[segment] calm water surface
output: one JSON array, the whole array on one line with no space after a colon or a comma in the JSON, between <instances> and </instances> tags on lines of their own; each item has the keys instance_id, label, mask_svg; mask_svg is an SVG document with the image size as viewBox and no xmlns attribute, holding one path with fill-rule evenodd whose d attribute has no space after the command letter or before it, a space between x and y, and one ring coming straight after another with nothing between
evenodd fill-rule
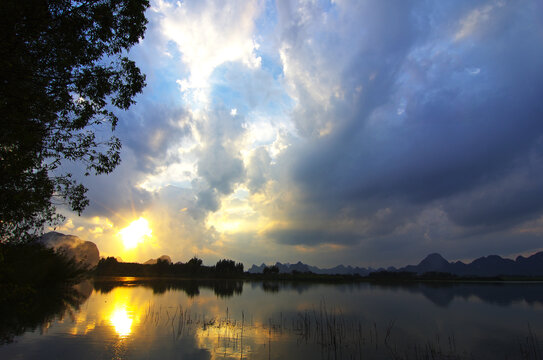
<instances>
[{"instance_id":1,"label":"calm water surface","mask_svg":"<svg viewBox=\"0 0 543 360\"><path fill-rule=\"evenodd\" d=\"M69 306L62 312L19 330L0 347L0 359L297 359L423 358L433 356L437 358L510 359L542 357L539 337L543 337L543 283L418 285L387 286L364 283L354 284L301 284L266 282L199 282L189 281L165 282L136 279L114 282L98 282L82 286L83 297L78 306Z\"/></svg>"}]
</instances>

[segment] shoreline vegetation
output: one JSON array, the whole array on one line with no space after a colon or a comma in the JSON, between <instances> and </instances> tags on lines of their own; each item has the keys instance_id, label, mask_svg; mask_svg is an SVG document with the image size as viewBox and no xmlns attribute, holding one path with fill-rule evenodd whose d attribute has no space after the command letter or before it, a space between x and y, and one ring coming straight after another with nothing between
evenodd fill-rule
<instances>
[{"instance_id":1,"label":"shoreline vegetation","mask_svg":"<svg viewBox=\"0 0 543 360\"><path fill-rule=\"evenodd\" d=\"M87 298L77 285L92 276L91 272L70 258L59 253L38 243L28 243L26 244L0 244L0 345L12 342L15 336L22 335L27 331L35 329L45 322L51 320L68 308L76 309Z\"/></svg>"},{"instance_id":2,"label":"shoreline vegetation","mask_svg":"<svg viewBox=\"0 0 543 360\"><path fill-rule=\"evenodd\" d=\"M101 260L92 272L93 276L100 279L129 277L142 278L151 278L179 280L202 279L210 280L214 279L251 280L305 281L318 282L506 282L510 281L517 282L543 282L543 276L516 276L504 275L487 277L481 276L463 276L442 272L428 272L421 274L403 271L375 271L366 276L356 274L318 274L311 272L302 272L294 270L289 273L281 273L276 266L267 266L262 273L250 273L243 270L243 264L226 259L220 260L215 266L206 266L202 264L202 260L195 257L191 259L186 263L172 263L159 259L156 264L146 264L118 262L113 256Z\"/></svg>"},{"instance_id":3,"label":"shoreline vegetation","mask_svg":"<svg viewBox=\"0 0 543 360\"><path fill-rule=\"evenodd\" d=\"M27 308L39 307L27 299L52 298L61 298L70 292L72 287L84 280L91 278L99 282L124 282L134 278L144 281L155 279L164 283L182 280L219 280L223 279L245 281L286 282L341 283L381 283L385 284L404 283L468 283L543 282L543 276L495 276L491 277L473 276L462 276L441 272L428 272L420 274L403 271L375 271L366 276L355 274L319 274L294 270L289 273L281 272L276 265L265 267L262 273L250 273L244 270L243 263L237 263L233 260L223 259L211 266L204 265L202 260L194 257L185 263L180 262L174 263L160 259L154 264L127 263L117 261L114 257L102 258L94 268L87 268L74 260L39 243L28 243L26 244L0 244L0 305L5 308L14 303L28 304Z\"/></svg>"},{"instance_id":4,"label":"shoreline vegetation","mask_svg":"<svg viewBox=\"0 0 543 360\"><path fill-rule=\"evenodd\" d=\"M366 276L358 274L319 274L308 271L304 272L295 270L288 273L280 271L276 265L265 267L262 273L251 273L244 270L244 264L227 259L223 259L210 266L204 265L201 259L194 257L185 263L181 262L173 263L167 260L158 259L155 264L148 264L121 262L112 257L102 258L94 268L86 268L74 260L39 243L29 243L25 244L0 244L0 303L8 303L56 289L60 290L71 287L85 279L92 278L99 280L129 278L158 279L162 281L227 279L249 281L278 281L340 283L358 282L385 283L427 282L432 283L505 282L543 282L543 276L516 276L504 275L487 277L482 276L457 275L444 272L430 272L420 273L404 271L375 271Z\"/></svg>"},{"instance_id":5,"label":"shoreline vegetation","mask_svg":"<svg viewBox=\"0 0 543 360\"><path fill-rule=\"evenodd\" d=\"M39 243L29 243L27 244L0 244L0 283L2 286L2 291L0 297L0 302L5 296L30 295L34 292L46 289L71 287L92 276L92 270L85 267L75 261L74 259L45 246ZM15 290L23 294L14 293Z\"/></svg>"}]
</instances>

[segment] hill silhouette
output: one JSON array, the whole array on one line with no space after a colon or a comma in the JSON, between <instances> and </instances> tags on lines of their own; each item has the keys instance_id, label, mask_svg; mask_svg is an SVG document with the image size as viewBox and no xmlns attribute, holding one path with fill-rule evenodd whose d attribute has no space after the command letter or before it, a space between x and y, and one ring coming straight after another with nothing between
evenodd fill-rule
<instances>
[{"instance_id":1,"label":"hill silhouette","mask_svg":"<svg viewBox=\"0 0 543 360\"><path fill-rule=\"evenodd\" d=\"M434 272L448 273L461 276L478 276L483 277L506 276L543 276L543 252L539 252L528 257L519 256L514 260L501 257L497 255L491 255L484 257L477 258L470 263L464 263L460 261L450 262L445 259L439 254L435 253L429 255L417 265L409 265L398 270L398 271L411 272L419 274Z\"/></svg>"},{"instance_id":2,"label":"hill silhouette","mask_svg":"<svg viewBox=\"0 0 543 360\"><path fill-rule=\"evenodd\" d=\"M303 273L310 272L316 274L329 274L352 275L357 274L363 276L367 276L372 273L385 271L392 273L398 272L407 273L412 273L420 275L427 273L447 273L460 276L495 277L498 276L543 276L543 251L534 254L528 257L519 256L514 260L501 257L497 255L491 255L478 258L469 263L465 263L460 261L450 262L441 255L437 253L433 253L426 256L418 265L409 265L397 269L393 267L376 269L341 265L331 268L324 268L324 269L299 262L293 264L277 262L274 266L278 268L280 273L287 273L298 272ZM262 273L266 267L266 263L259 266L254 264L248 271L250 273Z\"/></svg>"}]
</instances>

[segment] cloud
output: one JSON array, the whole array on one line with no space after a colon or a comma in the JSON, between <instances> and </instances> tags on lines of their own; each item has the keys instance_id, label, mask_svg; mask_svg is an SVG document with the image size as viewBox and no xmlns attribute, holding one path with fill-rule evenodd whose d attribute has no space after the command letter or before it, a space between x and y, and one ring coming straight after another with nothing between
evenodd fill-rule
<instances>
[{"instance_id":1,"label":"cloud","mask_svg":"<svg viewBox=\"0 0 543 360\"><path fill-rule=\"evenodd\" d=\"M474 228L487 227L494 230L507 229L511 227L533 219L539 217L543 208L542 204L543 192L539 184L543 178L541 171L541 153L535 155L530 153L526 158L520 159L505 176L498 177L493 181L489 181L480 186L444 202L444 207L452 220L456 223L464 227Z\"/></svg>"},{"instance_id":2,"label":"cloud","mask_svg":"<svg viewBox=\"0 0 543 360\"><path fill-rule=\"evenodd\" d=\"M242 183L245 177L245 168L238 146L244 131L242 124L242 117L238 115L231 115L229 111L223 108L219 108L210 112L202 119L200 132L201 136L197 167L198 178L193 181L193 188L198 191L197 209L190 211L199 218L204 219L208 211L215 211L219 209L221 196L228 195L234 191L236 185Z\"/></svg>"},{"instance_id":3,"label":"cloud","mask_svg":"<svg viewBox=\"0 0 543 360\"><path fill-rule=\"evenodd\" d=\"M416 223L420 213L441 203L444 217L432 227L450 227L450 219L455 223L457 235L465 227L479 226L491 232L506 219L509 227L540 214L537 191L533 185L541 180L539 173L530 170L536 164L520 161L537 151L543 132L540 120L543 110L537 97L540 93L543 73L536 64L543 60L537 34L526 23L541 27L529 6L513 10L509 4L496 3L483 17L471 19L469 29L463 28L461 38L442 28L444 13L439 4L425 5L407 2L400 4L386 2L342 9L340 3L327 13L310 5L283 9L284 39L281 48L286 80L297 103L293 117L299 131L308 140L291 147L275 166L288 166L288 175L280 181L301 200L282 212L298 219L325 221L332 226L349 220L356 225L360 239L397 235L413 246L427 246L422 239L413 239L404 232L424 234ZM475 10L464 5L447 20L462 25ZM384 207L391 209L384 226L367 226ZM507 183L518 172L525 173L523 180ZM300 234L300 242L311 244L311 238ZM313 244L321 244L323 238L314 236ZM475 77L465 69L479 69ZM430 13L430 18L420 18L421 13ZM342 30L351 37L342 37ZM326 236L332 243L334 236Z\"/></svg>"},{"instance_id":4,"label":"cloud","mask_svg":"<svg viewBox=\"0 0 543 360\"><path fill-rule=\"evenodd\" d=\"M210 187L215 189L222 194L230 194L233 190L234 185L242 180L244 176L244 169L243 162L240 157L227 151L227 149L221 144L215 144L203 150L204 152L198 164L198 173L202 178L206 180Z\"/></svg>"},{"instance_id":5,"label":"cloud","mask_svg":"<svg viewBox=\"0 0 543 360\"><path fill-rule=\"evenodd\" d=\"M177 45L177 49L182 53L181 58L183 62L187 67L188 77L177 79L182 91L194 96L195 101L206 100L206 92L209 88L209 78L216 67L226 62L240 61L245 65L252 68L260 67L260 58L254 53L258 45L253 37L254 21L259 15L262 5L260 1L186 1L173 4L165 1L158 1L154 10L161 14L161 29L164 37Z\"/></svg>"},{"instance_id":6,"label":"cloud","mask_svg":"<svg viewBox=\"0 0 543 360\"><path fill-rule=\"evenodd\" d=\"M543 215L540 202L542 121L543 64L541 5L534 3L513 4L500 1L466 1L444 2L393 1L379 2L338 0L334 1L221 2L215 1L153 2L146 39L131 53L148 76L148 87L130 112L122 115L118 133L124 144L122 165L110 176L90 179L91 215L135 213L154 219L160 241L143 260L167 253L174 259L196 252L217 258L238 253L247 262L303 260L333 266L332 261L362 265L385 265L418 260L429 252L444 251L453 259L485 255L492 249L503 254L526 251L536 246L538 223Z\"/></svg>"},{"instance_id":7,"label":"cloud","mask_svg":"<svg viewBox=\"0 0 543 360\"><path fill-rule=\"evenodd\" d=\"M213 212L217 211L220 207L220 202L219 195L215 189L210 188L206 188L198 192L197 196L198 200L195 207L191 209L191 213L198 219L204 219L208 212Z\"/></svg>"},{"instance_id":8,"label":"cloud","mask_svg":"<svg viewBox=\"0 0 543 360\"><path fill-rule=\"evenodd\" d=\"M120 119L119 132L122 138L123 146L128 147L138 159L138 167L142 172L153 173L158 168L180 160L176 151L169 151L174 147L180 143L183 138L191 136L191 116L186 110L181 107L177 107L172 104L164 104L149 102L142 98L140 102L128 113L122 114Z\"/></svg>"},{"instance_id":9,"label":"cloud","mask_svg":"<svg viewBox=\"0 0 543 360\"><path fill-rule=\"evenodd\" d=\"M342 109L348 111L348 105L355 101L359 102L386 101L386 97L380 96L383 88L390 84L385 79L393 79L397 67L403 52L407 51L417 29L410 20L410 1L373 3L367 2L355 2L347 4L333 4L328 7L319 3L306 2L296 5L282 1L279 6L279 23L281 27L282 40L279 50L290 95L297 101L292 120L296 123L298 131L304 136L313 137L328 134L331 126L337 126L341 117L348 116L348 112L336 113ZM363 99L355 99L361 95ZM380 81L374 81L378 76Z\"/></svg>"},{"instance_id":10,"label":"cloud","mask_svg":"<svg viewBox=\"0 0 543 360\"><path fill-rule=\"evenodd\" d=\"M500 15L499 10L506 5L504 1L493 1L476 7L468 12L465 16L460 19L459 24L459 28L453 37L457 41L462 40L466 37L473 36L478 33L484 32L485 28L491 27L496 24L496 21L491 21L497 16L504 15L503 11ZM507 10L511 12L511 9Z\"/></svg>"},{"instance_id":11,"label":"cloud","mask_svg":"<svg viewBox=\"0 0 543 360\"><path fill-rule=\"evenodd\" d=\"M259 192L265 184L269 176L269 169L271 162L271 158L267 150L263 147L259 147L253 151L249 162L248 169L248 177L249 179L248 186L251 191L255 193Z\"/></svg>"},{"instance_id":12,"label":"cloud","mask_svg":"<svg viewBox=\"0 0 543 360\"><path fill-rule=\"evenodd\" d=\"M351 244L356 243L357 238L356 234L341 232L328 232L324 230L296 229L275 229L270 231L266 234L268 237L281 244L292 245L318 245L323 243L334 244Z\"/></svg>"}]
</instances>

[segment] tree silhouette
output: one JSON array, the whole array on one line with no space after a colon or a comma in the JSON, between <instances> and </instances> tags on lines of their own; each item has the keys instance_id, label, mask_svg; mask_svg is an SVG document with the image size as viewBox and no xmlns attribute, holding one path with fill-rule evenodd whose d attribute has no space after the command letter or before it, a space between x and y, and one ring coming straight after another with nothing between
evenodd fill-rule
<instances>
[{"instance_id":1,"label":"tree silhouette","mask_svg":"<svg viewBox=\"0 0 543 360\"><path fill-rule=\"evenodd\" d=\"M201 274L203 271L205 267L202 265L203 263L202 259L199 259L199 258L195 256L189 260L186 264L180 263L176 264L175 268L174 266L174 271L179 272L177 273L184 274L189 273L193 275Z\"/></svg>"},{"instance_id":2,"label":"tree silhouette","mask_svg":"<svg viewBox=\"0 0 543 360\"><path fill-rule=\"evenodd\" d=\"M0 242L21 242L39 235L46 224L54 224L62 219L56 212L55 204L64 203L79 214L89 203L85 195L87 189L62 168L63 163L76 161L84 165L84 175L110 173L120 162L120 140L108 132L114 130L118 120L112 109L128 109L145 84L145 78L133 61L126 58L126 51L143 37L147 21L144 13L149 4L148 0L96 0L92 1L40 0L0 1L0 107L1 120L0 146Z\"/></svg>"},{"instance_id":3,"label":"tree silhouette","mask_svg":"<svg viewBox=\"0 0 543 360\"><path fill-rule=\"evenodd\" d=\"M274 266L266 266L263 270L263 274L277 274L279 273L279 269L277 265L272 265Z\"/></svg>"},{"instance_id":4,"label":"tree silhouette","mask_svg":"<svg viewBox=\"0 0 543 360\"><path fill-rule=\"evenodd\" d=\"M187 263L190 267L198 268L202 266L203 261L195 256L196 257L191 258Z\"/></svg>"},{"instance_id":5,"label":"tree silhouette","mask_svg":"<svg viewBox=\"0 0 543 360\"><path fill-rule=\"evenodd\" d=\"M215 269L217 273L243 273L243 265L242 263L238 263L236 264L233 260L223 259L217 262L215 266Z\"/></svg>"}]
</instances>

